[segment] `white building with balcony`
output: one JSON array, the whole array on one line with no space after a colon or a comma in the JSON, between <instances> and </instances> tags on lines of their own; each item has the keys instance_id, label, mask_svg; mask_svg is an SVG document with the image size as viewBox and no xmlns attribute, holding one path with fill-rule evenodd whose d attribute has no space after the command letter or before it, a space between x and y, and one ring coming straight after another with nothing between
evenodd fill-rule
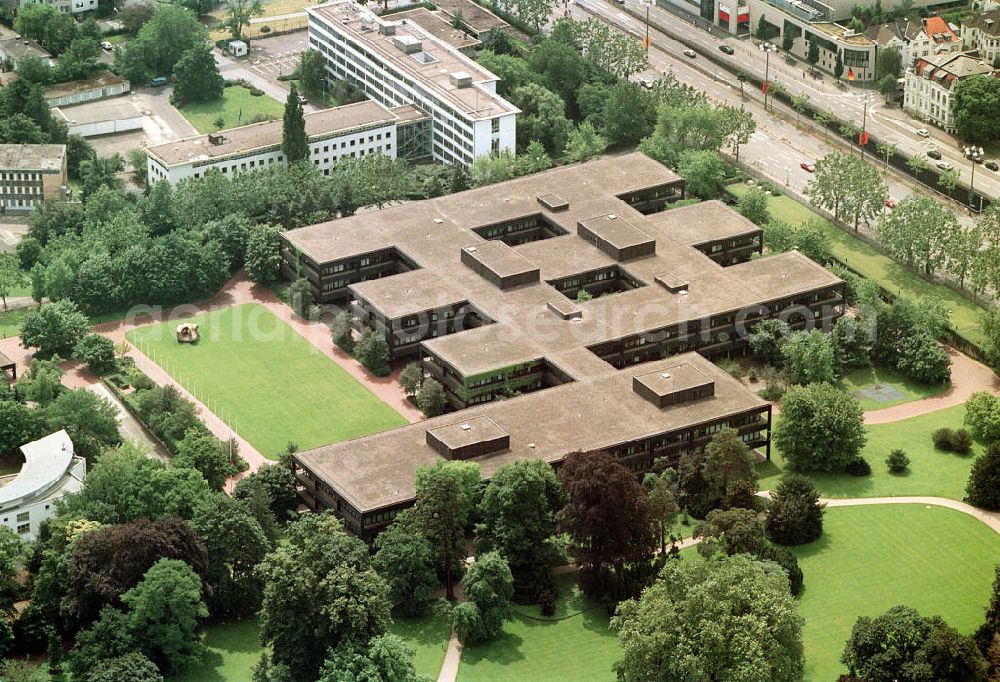
<instances>
[{"instance_id":1,"label":"white building with balcony","mask_svg":"<svg viewBox=\"0 0 1000 682\"><path fill-rule=\"evenodd\" d=\"M323 54L329 79L348 79L363 90L367 97L388 107L412 105L430 117L432 125L429 150L434 159L446 163L469 165L478 157L507 150L515 152L517 108L496 93L497 77L451 45L421 28L412 20L379 17L351 0L339 0L333 3L307 8L309 46Z\"/></svg>"},{"instance_id":2,"label":"white building with balcony","mask_svg":"<svg viewBox=\"0 0 1000 682\"><path fill-rule=\"evenodd\" d=\"M57 501L82 490L86 473L86 462L83 457L75 455L72 441L64 429L29 443L20 447L26 461L18 474L0 478L0 522L18 534L23 541L30 542L36 538L41 523L54 515Z\"/></svg>"}]
</instances>

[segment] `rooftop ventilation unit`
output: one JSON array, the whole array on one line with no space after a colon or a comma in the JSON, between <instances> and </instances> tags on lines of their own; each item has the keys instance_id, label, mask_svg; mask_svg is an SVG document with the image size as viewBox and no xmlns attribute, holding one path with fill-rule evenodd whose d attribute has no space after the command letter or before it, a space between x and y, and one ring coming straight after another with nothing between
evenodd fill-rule
<instances>
[{"instance_id":1,"label":"rooftop ventilation unit","mask_svg":"<svg viewBox=\"0 0 1000 682\"><path fill-rule=\"evenodd\" d=\"M406 54L414 54L422 50L422 45L421 41L410 35L404 35L397 35L392 38L393 44L400 50Z\"/></svg>"},{"instance_id":2,"label":"rooftop ventilation unit","mask_svg":"<svg viewBox=\"0 0 1000 682\"><path fill-rule=\"evenodd\" d=\"M467 88L472 86L472 79L470 74L464 71L457 71L449 73L450 80L453 86L457 88Z\"/></svg>"},{"instance_id":3,"label":"rooftop ventilation unit","mask_svg":"<svg viewBox=\"0 0 1000 682\"><path fill-rule=\"evenodd\" d=\"M383 35L390 36L394 36L396 33L397 23L382 23L379 27L379 32Z\"/></svg>"},{"instance_id":4,"label":"rooftop ventilation unit","mask_svg":"<svg viewBox=\"0 0 1000 682\"><path fill-rule=\"evenodd\" d=\"M208 133L208 139L209 143L213 145L220 145L224 143L225 139L223 135L218 133Z\"/></svg>"}]
</instances>

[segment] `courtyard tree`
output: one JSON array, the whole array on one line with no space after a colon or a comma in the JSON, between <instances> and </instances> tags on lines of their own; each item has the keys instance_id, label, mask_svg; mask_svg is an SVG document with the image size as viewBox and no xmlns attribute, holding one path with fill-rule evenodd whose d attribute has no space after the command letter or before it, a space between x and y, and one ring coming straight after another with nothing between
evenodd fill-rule
<instances>
[{"instance_id":1,"label":"courtyard tree","mask_svg":"<svg viewBox=\"0 0 1000 682\"><path fill-rule=\"evenodd\" d=\"M763 226L769 222L770 216L768 206L768 199L763 190L756 186L750 188L747 192L740 196L737 202L737 209L740 214L758 226Z\"/></svg>"},{"instance_id":2,"label":"courtyard tree","mask_svg":"<svg viewBox=\"0 0 1000 682\"><path fill-rule=\"evenodd\" d=\"M462 587L466 600L457 606L453 613L453 627L460 640L467 643L485 642L497 637L502 630L504 621L512 619L513 615L510 602L514 594L514 581L508 563L498 551L491 551L479 555L462 580Z\"/></svg>"},{"instance_id":3,"label":"courtyard tree","mask_svg":"<svg viewBox=\"0 0 1000 682\"><path fill-rule=\"evenodd\" d=\"M598 133L590 122L586 121L567 135L564 153L566 159L571 162L583 162L601 154L605 151L608 145L607 139Z\"/></svg>"},{"instance_id":4,"label":"courtyard tree","mask_svg":"<svg viewBox=\"0 0 1000 682\"><path fill-rule=\"evenodd\" d=\"M78 341L73 350L73 357L86 364L91 371L98 375L104 374L110 371L115 367L116 363L114 342L99 334L92 333L86 335Z\"/></svg>"},{"instance_id":5,"label":"courtyard tree","mask_svg":"<svg viewBox=\"0 0 1000 682\"><path fill-rule=\"evenodd\" d=\"M260 615L262 643L269 649L264 659L274 664L286 666L294 682L316 680L328 650L346 642L364 642L384 633L390 621L390 603L385 582L372 567L368 549L362 540L347 534L341 522L331 515L305 515L287 528L286 541L269 553L257 569L264 582L264 596Z\"/></svg>"},{"instance_id":6,"label":"courtyard tree","mask_svg":"<svg viewBox=\"0 0 1000 682\"><path fill-rule=\"evenodd\" d=\"M237 456L232 442L224 442L203 427L195 427L187 430L174 449L173 465L192 468L202 474L213 491L222 491L227 479L238 472L235 460Z\"/></svg>"},{"instance_id":7,"label":"courtyard tree","mask_svg":"<svg viewBox=\"0 0 1000 682\"><path fill-rule=\"evenodd\" d=\"M802 679L804 666L802 635L803 621L789 592L787 579L780 574L766 572L758 562L747 556L720 557L698 562L687 561L667 562L655 583L644 591L640 599L626 601L619 606L611 625L617 632L625 656L615 666L619 679L628 682L687 679L754 679L791 682Z\"/></svg>"},{"instance_id":8,"label":"courtyard tree","mask_svg":"<svg viewBox=\"0 0 1000 682\"><path fill-rule=\"evenodd\" d=\"M749 344L753 354L763 362L770 364L778 364L781 360L780 348L791 333L788 323L778 318L768 318L756 324L750 331Z\"/></svg>"},{"instance_id":9,"label":"courtyard tree","mask_svg":"<svg viewBox=\"0 0 1000 682\"><path fill-rule=\"evenodd\" d=\"M894 258L927 274L933 274L946 262L949 245L957 238L961 229L954 212L939 202L929 197L911 194L892 211L884 215L879 222L877 230L878 240Z\"/></svg>"},{"instance_id":10,"label":"courtyard tree","mask_svg":"<svg viewBox=\"0 0 1000 682\"><path fill-rule=\"evenodd\" d=\"M398 380L400 385L407 397L414 398L420 389L424 379L424 372L419 362L411 362L401 371Z\"/></svg>"},{"instance_id":11,"label":"courtyard tree","mask_svg":"<svg viewBox=\"0 0 1000 682\"><path fill-rule=\"evenodd\" d=\"M21 270L20 265L16 256L12 254L0 254L0 299L2 299L3 309L7 311L7 299L16 288L21 286L25 283L26 279L25 273Z\"/></svg>"},{"instance_id":12,"label":"courtyard tree","mask_svg":"<svg viewBox=\"0 0 1000 682\"><path fill-rule=\"evenodd\" d=\"M275 518L282 524L292 518L299 503L295 490L296 486L296 481L288 466L281 464L263 465L248 476L238 482L234 491L234 496L238 499L248 500L253 496L255 488L260 488L265 494L271 511Z\"/></svg>"},{"instance_id":13,"label":"courtyard tree","mask_svg":"<svg viewBox=\"0 0 1000 682\"><path fill-rule=\"evenodd\" d=\"M529 175L547 170L552 167L553 163L551 158L546 151L543 145L537 141L531 141L525 148L516 158L515 166L515 171L517 175Z\"/></svg>"},{"instance_id":14,"label":"courtyard tree","mask_svg":"<svg viewBox=\"0 0 1000 682\"><path fill-rule=\"evenodd\" d=\"M581 568L581 588L590 595L613 594L625 581L625 572L631 565L648 560L656 547L656 539L652 531L645 492L633 473L611 455L602 451L573 453L567 456L559 472L559 478L568 501L556 517L559 525L569 536L571 554Z\"/></svg>"},{"instance_id":15,"label":"courtyard tree","mask_svg":"<svg viewBox=\"0 0 1000 682\"><path fill-rule=\"evenodd\" d=\"M46 407L43 417L51 430L65 429L73 442L75 454L85 457L92 464L102 451L121 442L118 426L118 412L110 402L95 392L84 388L59 392L53 401Z\"/></svg>"},{"instance_id":16,"label":"courtyard tree","mask_svg":"<svg viewBox=\"0 0 1000 682\"><path fill-rule=\"evenodd\" d=\"M406 510L397 515L393 523L377 535L374 546L373 566L387 583L389 598L394 608L402 615L412 617L424 615L430 606L433 592L439 585L435 569L437 562L434 548L415 526L412 511Z\"/></svg>"},{"instance_id":17,"label":"courtyard tree","mask_svg":"<svg viewBox=\"0 0 1000 682\"><path fill-rule=\"evenodd\" d=\"M703 199L713 199L719 195L726 172L726 164L718 152L710 150L697 150L681 153L677 170L679 175L684 179L686 189L694 195Z\"/></svg>"},{"instance_id":18,"label":"courtyard tree","mask_svg":"<svg viewBox=\"0 0 1000 682\"><path fill-rule=\"evenodd\" d=\"M263 584L254 570L272 548L271 544L259 522L253 515L245 502L220 493L208 499L198 506L191 524L205 545L207 557L205 579L210 589L206 591L208 608L213 617L231 617L256 613L260 606Z\"/></svg>"},{"instance_id":19,"label":"courtyard tree","mask_svg":"<svg viewBox=\"0 0 1000 682\"><path fill-rule=\"evenodd\" d=\"M787 474L781 481L778 486L771 494L771 502L767 509L766 526L767 535L772 542L784 545L806 544L819 538L822 533L823 511L825 504L820 502L820 495L814 483L806 477L796 474Z\"/></svg>"},{"instance_id":20,"label":"courtyard tree","mask_svg":"<svg viewBox=\"0 0 1000 682\"><path fill-rule=\"evenodd\" d=\"M200 636L201 621L209 615L201 597L201 579L185 562L172 559L161 559L149 569L138 584L121 597L128 610L129 629L142 653L155 663L164 672L176 672L191 663L200 660L204 649Z\"/></svg>"},{"instance_id":21,"label":"courtyard tree","mask_svg":"<svg viewBox=\"0 0 1000 682\"><path fill-rule=\"evenodd\" d=\"M791 225L784 221L779 219L770 219L763 226L763 242L769 253L780 253L788 251L795 247L797 235L797 230L791 227Z\"/></svg>"},{"instance_id":22,"label":"courtyard tree","mask_svg":"<svg viewBox=\"0 0 1000 682\"><path fill-rule=\"evenodd\" d=\"M1000 119L995 115L1000 108L1000 82L991 75L973 75L959 81L954 88L954 121L959 137L968 142L983 143L996 139L1000 134Z\"/></svg>"},{"instance_id":23,"label":"courtyard tree","mask_svg":"<svg viewBox=\"0 0 1000 682\"><path fill-rule=\"evenodd\" d=\"M297 70L300 86L304 94L311 97L321 96L325 89L326 77L325 61L322 55L318 50L308 49L302 52Z\"/></svg>"},{"instance_id":24,"label":"courtyard tree","mask_svg":"<svg viewBox=\"0 0 1000 682\"><path fill-rule=\"evenodd\" d=\"M293 82L285 103L282 133L282 151L289 164L301 161L307 160L309 155L308 138L306 131L303 110L295 84Z\"/></svg>"},{"instance_id":25,"label":"courtyard tree","mask_svg":"<svg viewBox=\"0 0 1000 682\"><path fill-rule=\"evenodd\" d=\"M38 349L36 354L44 358L57 354L69 357L78 342L87 334L89 327L89 320L80 312L75 303L67 299L41 305L37 310L30 311L26 316L21 328L21 342L24 347L34 347Z\"/></svg>"},{"instance_id":26,"label":"courtyard tree","mask_svg":"<svg viewBox=\"0 0 1000 682\"><path fill-rule=\"evenodd\" d=\"M123 157L117 153L109 157L98 157L82 160L80 164L81 197L85 203L88 198L100 189L104 187L114 190L123 190L123 182L117 175L126 169Z\"/></svg>"},{"instance_id":27,"label":"courtyard tree","mask_svg":"<svg viewBox=\"0 0 1000 682\"><path fill-rule=\"evenodd\" d=\"M479 505L479 515L483 522L476 527L477 547L484 551L496 551L508 560L519 601L534 602L541 591L550 587L550 570L559 555L552 538L556 533L556 515L563 505L564 500L558 479L551 465L541 460L531 460L512 463L501 467L491 479Z\"/></svg>"},{"instance_id":28,"label":"courtyard tree","mask_svg":"<svg viewBox=\"0 0 1000 682\"><path fill-rule=\"evenodd\" d=\"M868 680L932 680L946 682L986 682L988 678L986 661L971 639L961 635L938 617L923 617L914 609L904 606L895 606L876 618L862 616L856 622L840 659L853 677Z\"/></svg>"},{"instance_id":29,"label":"courtyard tree","mask_svg":"<svg viewBox=\"0 0 1000 682\"><path fill-rule=\"evenodd\" d=\"M781 402L781 417L773 435L775 444L779 447L786 461L794 471L843 471L849 463L857 459L867 439L860 404L849 394L829 384L822 383L791 387Z\"/></svg>"},{"instance_id":30,"label":"courtyard tree","mask_svg":"<svg viewBox=\"0 0 1000 682\"><path fill-rule=\"evenodd\" d=\"M667 548L668 532L677 516L681 511L677 501L676 488L677 471L668 469L659 474L650 472L646 474L643 480L643 484L647 491L647 503L651 522L659 543L659 551L661 556L666 556Z\"/></svg>"},{"instance_id":31,"label":"courtyard tree","mask_svg":"<svg viewBox=\"0 0 1000 682\"><path fill-rule=\"evenodd\" d=\"M443 412L447 404L447 399L442 385L435 378L428 378L422 383L415 396L415 401L418 407L426 416L431 417L439 415Z\"/></svg>"},{"instance_id":32,"label":"courtyard tree","mask_svg":"<svg viewBox=\"0 0 1000 682\"><path fill-rule=\"evenodd\" d=\"M992 511L1000 510L1000 442L993 442L987 448L973 463L966 489L966 501L973 505Z\"/></svg>"},{"instance_id":33,"label":"courtyard tree","mask_svg":"<svg viewBox=\"0 0 1000 682\"><path fill-rule=\"evenodd\" d=\"M377 635L366 642L345 641L332 649L322 668L317 682L355 682L363 680L374 682L383 680L395 682L429 682L429 678L417 674L414 667L414 653L398 636L391 634ZM277 681L274 676L269 679Z\"/></svg>"},{"instance_id":34,"label":"courtyard tree","mask_svg":"<svg viewBox=\"0 0 1000 682\"><path fill-rule=\"evenodd\" d=\"M207 45L199 45L184 52L174 67L173 73L174 89L174 97L179 103L194 102L206 102L220 99L223 95L224 79L220 73L211 48Z\"/></svg>"},{"instance_id":35,"label":"courtyard tree","mask_svg":"<svg viewBox=\"0 0 1000 682\"><path fill-rule=\"evenodd\" d=\"M735 483L747 483L755 492L757 482L753 454L734 429L726 428L714 435L705 447L702 475L716 498L727 501Z\"/></svg>"},{"instance_id":36,"label":"courtyard tree","mask_svg":"<svg viewBox=\"0 0 1000 682\"><path fill-rule=\"evenodd\" d=\"M346 353L353 354L355 347L353 335L353 319L351 314L345 310L340 312L335 316L331 326L331 336L333 343ZM400 384L404 381L401 373L400 380Z\"/></svg>"},{"instance_id":37,"label":"courtyard tree","mask_svg":"<svg viewBox=\"0 0 1000 682\"><path fill-rule=\"evenodd\" d=\"M837 377L834 348L830 336L814 328L811 332L799 331L792 334L781 348L781 352L786 373L790 382L794 384L805 384L823 382L833 383Z\"/></svg>"},{"instance_id":38,"label":"courtyard tree","mask_svg":"<svg viewBox=\"0 0 1000 682\"><path fill-rule=\"evenodd\" d=\"M558 94L537 83L529 83L512 90L510 98L512 103L523 111L518 118L517 133L519 145L525 145L534 139L540 142L549 154L558 154L564 150L569 136L573 129L572 123L565 115L565 103Z\"/></svg>"},{"instance_id":39,"label":"courtyard tree","mask_svg":"<svg viewBox=\"0 0 1000 682\"><path fill-rule=\"evenodd\" d=\"M391 372L388 342L383 335L371 329L365 329L355 347L355 356L361 364L373 374L377 376L386 376Z\"/></svg>"},{"instance_id":40,"label":"courtyard tree","mask_svg":"<svg viewBox=\"0 0 1000 682\"><path fill-rule=\"evenodd\" d=\"M435 552L437 565L445 577L447 599L454 601L453 575L460 572L464 552L464 532L473 502L469 492L469 486L462 472L472 470L446 465L419 469L416 481L416 500L413 513L413 521L416 528L429 541ZM479 465L475 465L477 478ZM447 464L465 464L451 462Z\"/></svg>"},{"instance_id":41,"label":"courtyard tree","mask_svg":"<svg viewBox=\"0 0 1000 682\"><path fill-rule=\"evenodd\" d=\"M253 226L248 232L245 248L245 267L248 275L252 281L261 284L265 284L275 281L278 275L278 269L281 261L279 236L280 230L276 227L265 225Z\"/></svg>"},{"instance_id":42,"label":"courtyard tree","mask_svg":"<svg viewBox=\"0 0 1000 682\"><path fill-rule=\"evenodd\" d=\"M234 38L240 39L244 38L243 31L244 27L249 24L252 18L263 13L262 5L260 0L222 0L226 10L226 24Z\"/></svg>"}]
</instances>

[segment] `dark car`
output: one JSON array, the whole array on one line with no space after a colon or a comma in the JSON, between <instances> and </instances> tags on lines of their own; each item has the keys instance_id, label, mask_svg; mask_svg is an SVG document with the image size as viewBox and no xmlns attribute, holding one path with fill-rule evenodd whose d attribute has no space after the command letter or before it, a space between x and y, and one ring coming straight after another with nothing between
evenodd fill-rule
<instances>
[{"instance_id":1,"label":"dark car","mask_svg":"<svg viewBox=\"0 0 1000 682\"><path fill-rule=\"evenodd\" d=\"M927 156L933 159L938 160L942 158L940 151L934 150L927 151Z\"/></svg>"},{"instance_id":2,"label":"dark car","mask_svg":"<svg viewBox=\"0 0 1000 682\"><path fill-rule=\"evenodd\" d=\"M1000 166L994 161L989 161L984 164L986 168L990 170L995 172L1000 170Z\"/></svg>"},{"instance_id":3,"label":"dark car","mask_svg":"<svg viewBox=\"0 0 1000 682\"><path fill-rule=\"evenodd\" d=\"M728 55L733 55L735 51L733 47L727 44L723 44L719 46L719 50Z\"/></svg>"}]
</instances>

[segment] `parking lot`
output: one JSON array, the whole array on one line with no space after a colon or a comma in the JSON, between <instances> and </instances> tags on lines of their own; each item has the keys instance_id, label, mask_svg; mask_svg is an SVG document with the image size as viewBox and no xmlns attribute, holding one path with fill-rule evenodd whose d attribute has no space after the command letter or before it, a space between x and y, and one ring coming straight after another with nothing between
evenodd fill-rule
<instances>
[{"instance_id":1,"label":"parking lot","mask_svg":"<svg viewBox=\"0 0 1000 682\"><path fill-rule=\"evenodd\" d=\"M308 44L306 31L299 31L294 33L261 40L256 40L251 43L249 56L237 60L253 72L270 81L277 83L278 75L290 75L298 65L301 53L306 49Z\"/></svg>"}]
</instances>

